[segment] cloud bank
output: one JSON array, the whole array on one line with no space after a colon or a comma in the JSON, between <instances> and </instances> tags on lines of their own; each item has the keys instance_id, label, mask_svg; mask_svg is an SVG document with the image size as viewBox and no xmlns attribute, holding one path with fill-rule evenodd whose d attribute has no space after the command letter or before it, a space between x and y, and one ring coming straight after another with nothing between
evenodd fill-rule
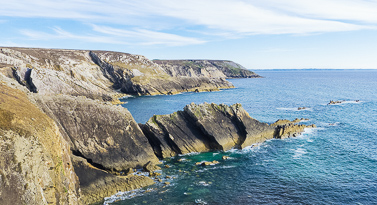
<instances>
[{"instance_id":1,"label":"cloud bank","mask_svg":"<svg viewBox=\"0 0 377 205\"><path fill-rule=\"evenodd\" d=\"M377 0L262 0L179 0L145 0L141 1L133 0L122 1L118 0L68 0L60 1L38 0L31 1L27 0L15 0L3 2L0 8L0 17L68 19L78 21L86 25L91 25L90 36L77 35L59 28L54 28L49 34L30 30L22 30L23 34L33 39L54 38L69 38L100 42L147 45L157 45L178 46L205 43L210 36L219 36L236 38L251 35L267 34L271 35L280 34L307 34L358 30L365 29L375 29L377 25Z\"/></svg>"}]
</instances>

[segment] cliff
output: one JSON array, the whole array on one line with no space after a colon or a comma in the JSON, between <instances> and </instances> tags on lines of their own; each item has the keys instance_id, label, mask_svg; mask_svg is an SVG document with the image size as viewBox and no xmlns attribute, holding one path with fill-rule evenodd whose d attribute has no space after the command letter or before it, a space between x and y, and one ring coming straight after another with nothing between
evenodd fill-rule
<instances>
[{"instance_id":1,"label":"cliff","mask_svg":"<svg viewBox=\"0 0 377 205\"><path fill-rule=\"evenodd\" d=\"M215 69L212 74L189 76L183 74L172 76L164 68L142 56L114 52L16 48L1 48L0 55L0 204L88 204L97 202L120 191L125 191L150 185L154 183L150 177L130 174L137 168L152 173L161 158L193 152L204 152L214 150L227 150L233 148L241 148L273 138L293 137L302 132L308 126L296 124L301 120L290 121L280 120L272 124L262 123L250 117L239 103L231 106L204 103L200 105L192 104L186 106L183 110L167 115L155 115L145 124L137 124L127 109L114 105L108 101L114 100L118 90L134 94L163 94L187 91L211 90L232 86L223 78L228 75Z\"/></svg>"},{"instance_id":2,"label":"cliff","mask_svg":"<svg viewBox=\"0 0 377 205\"><path fill-rule=\"evenodd\" d=\"M315 127L315 125L306 126L297 124L300 120L291 121L287 120L280 120L272 124L262 123L254 119L244 110L240 104L235 104L231 106L220 104L221 105L205 103L198 105L193 103L188 105L181 111L176 112L169 115L156 115L149 119L146 124L140 124L143 131L148 138L156 155L160 158L171 157L180 154L185 154L193 152L204 152L214 150L220 150L225 151L234 148L242 148L263 142L268 139L293 137L300 134L308 127Z\"/></svg>"},{"instance_id":3,"label":"cliff","mask_svg":"<svg viewBox=\"0 0 377 205\"><path fill-rule=\"evenodd\" d=\"M73 168L70 153L70 148L68 143L59 132L59 129L55 122L30 102L26 94L13 85L0 80L0 204L79 204L79 183Z\"/></svg>"},{"instance_id":4,"label":"cliff","mask_svg":"<svg viewBox=\"0 0 377 205\"><path fill-rule=\"evenodd\" d=\"M206 76L204 77L219 78L257 78L262 77L255 73L245 68L241 65L231 61L221 60L154 60L152 61L161 66L169 75L174 77L178 76L197 77Z\"/></svg>"},{"instance_id":5,"label":"cliff","mask_svg":"<svg viewBox=\"0 0 377 205\"><path fill-rule=\"evenodd\" d=\"M94 99L113 100L112 96L118 91L128 94L139 95L176 94L176 93L194 91L211 91L235 87L223 78L207 76L171 76L159 65L140 55L135 55L117 52L103 51L70 50L58 49L20 48L0 48L0 49L0 71L5 74L14 78L21 84L27 86L30 91L45 94L56 94L58 93L77 96L85 96Z\"/></svg>"}]
</instances>

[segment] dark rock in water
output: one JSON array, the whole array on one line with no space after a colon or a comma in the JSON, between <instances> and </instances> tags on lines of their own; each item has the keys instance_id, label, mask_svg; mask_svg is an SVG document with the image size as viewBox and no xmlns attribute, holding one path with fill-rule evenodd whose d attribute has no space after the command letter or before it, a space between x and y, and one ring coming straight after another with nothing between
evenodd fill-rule
<instances>
[{"instance_id":1,"label":"dark rock in water","mask_svg":"<svg viewBox=\"0 0 377 205\"><path fill-rule=\"evenodd\" d=\"M148 141L131 115L128 110L119 106L107 105L100 102L81 97L75 97L60 95L58 96L43 96L36 100L39 106L52 118L58 123L64 136L71 142L71 148L74 154L81 156L87 159L94 165L109 171L119 172L131 168L141 168L150 161L154 163L159 163Z\"/></svg>"},{"instance_id":2,"label":"dark rock in water","mask_svg":"<svg viewBox=\"0 0 377 205\"><path fill-rule=\"evenodd\" d=\"M92 166L83 158L75 156L72 156L74 169L79 179L81 192L82 193L81 202L83 204L89 204L101 201L106 197L113 195L120 191L128 191L139 188L147 186L154 184L154 182L151 178L144 176L133 175L125 176L115 176L104 171L96 168Z\"/></svg>"},{"instance_id":3,"label":"dark rock in water","mask_svg":"<svg viewBox=\"0 0 377 205\"><path fill-rule=\"evenodd\" d=\"M317 127L313 124L311 125L304 125L296 124L302 121L307 119L295 119L294 121L284 120L279 120L275 122L272 126L275 126L275 131L274 138L285 139L283 138L296 137L298 136L303 133L305 128L313 128Z\"/></svg>"},{"instance_id":4,"label":"dark rock in water","mask_svg":"<svg viewBox=\"0 0 377 205\"><path fill-rule=\"evenodd\" d=\"M345 101L336 101L330 100L330 103L329 101L328 105L339 104Z\"/></svg>"}]
</instances>

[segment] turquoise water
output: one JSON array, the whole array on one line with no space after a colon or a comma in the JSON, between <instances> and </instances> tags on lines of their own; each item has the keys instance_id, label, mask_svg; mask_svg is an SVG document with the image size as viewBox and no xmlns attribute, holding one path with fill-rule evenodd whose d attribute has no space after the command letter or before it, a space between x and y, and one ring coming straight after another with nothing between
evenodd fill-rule
<instances>
[{"instance_id":1,"label":"turquoise water","mask_svg":"<svg viewBox=\"0 0 377 205\"><path fill-rule=\"evenodd\" d=\"M164 160L161 171L163 182L144 189L118 195L117 200L124 199L112 204L283 204L377 204L377 70L298 70L266 71L256 72L266 78L256 79L234 79L230 81L238 88L217 92L195 93L187 93L171 96L139 97L124 99L128 103L123 106L128 108L137 122L145 123L153 114L168 114L178 110L182 110L185 105L192 102L198 103L209 102L231 104L239 102L252 117L261 121L271 123L281 118L292 120L296 118L310 118L308 124L315 123L319 128L308 130L300 137L281 140L270 140L257 147L250 147L243 150L233 150L225 152L196 153ZM195 166L195 162L218 160L219 164L205 167ZM337 105L326 105L331 100L344 100L347 102ZM297 107L308 107L308 109L297 111ZM221 159L223 155L231 157L226 160ZM111 198L104 203L109 203L116 198ZM164 185L167 180L170 185ZM163 166L170 165L169 169Z\"/></svg>"}]
</instances>

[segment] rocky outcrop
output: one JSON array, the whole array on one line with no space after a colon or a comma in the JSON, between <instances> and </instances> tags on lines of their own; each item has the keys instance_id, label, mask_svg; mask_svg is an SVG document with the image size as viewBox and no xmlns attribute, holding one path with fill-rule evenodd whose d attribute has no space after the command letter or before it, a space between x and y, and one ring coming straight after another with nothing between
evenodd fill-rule
<instances>
[{"instance_id":1,"label":"rocky outcrop","mask_svg":"<svg viewBox=\"0 0 377 205\"><path fill-rule=\"evenodd\" d=\"M104 103L82 97L75 97L63 95L57 96L42 96L36 97L36 102L44 112L57 122L63 135L65 136L66 140L70 142L73 153L86 159L95 166L110 172L120 172L130 168L141 168L150 161L156 164L158 160L154 154L146 138L128 110L122 107Z\"/></svg>"},{"instance_id":2,"label":"rocky outcrop","mask_svg":"<svg viewBox=\"0 0 377 205\"><path fill-rule=\"evenodd\" d=\"M234 62L230 61L222 60L154 60L152 61L161 66L169 75L175 77L179 76L196 77L224 78L255 78L262 77L255 73Z\"/></svg>"},{"instance_id":3,"label":"rocky outcrop","mask_svg":"<svg viewBox=\"0 0 377 205\"><path fill-rule=\"evenodd\" d=\"M54 49L23 48L0 48L0 71L8 68L7 74L12 69L13 78L33 92L37 92L43 94L63 94L77 96L85 96L92 99L100 99L109 101L114 100L113 95L120 91L127 94L138 95L174 94L182 92L205 91L215 91L220 89L233 88L234 86L223 78L207 76L171 76L162 67L143 56L117 52L101 51L72 50Z\"/></svg>"},{"instance_id":4,"label":"rocky outcrop","mask_svg":"<svg viewBox=\"0 0 377 205\"><path fill-rule=\"evenodd\" d=\"M79 157L73 156L72 159L74 168L80 182L80 187L82 195L81 200L81 204L90 204L95 203L101 201L105 198L115 194L121 191L128 191L140 188L154 184L154 181L150 178L146 176L133 175L123 176L117 176L108 173L100 169L98 169L92 166L84 159Z\"/></svg>"},{"instance_id":5,"label":"rocky outcrop","mask_svg":"<svg viewBox=\"0 0 377 205\"><path fill-rule=\"evenodd\" d=\"M92 62L88 51L73 50L53 49L23 48L0 48L0 62L12 67L14 76L21 84L25 84L31 92L37 92L44 95L49 94L64 94L78 96L85 96L94 99L100 99L107 100L112 98L108 95L114 92L111 88L112 84L103 74L101 68Z\"/></svg>"},{"instance_id":6,"label":"rocky outcrop","mask_svg":"<svg viewBox=\"0 0 377 205\"><path fill-rule=\"evenodd\" d=\"M121 90L122 92L134 95L146 95L169 94L176 94L181 92L204 91L215 91L220 89L233 88L232 84L223 78L214 78L210 76L171 76L159 65L145 58L144 56L127 54L114 52L98 51L92 51L89 53L94 62L102 68L106 76L114 83L114 87Z\"/></svg>"},{"instance_id":7,"label":"rocky outcrop","mask_svg":"<svg viewBox=\"0 0 377 205\"><path fill-rule=\"evenodd\" d=\"M69 143L62 137L57 126L54 121L38 109L34 104L30 103L26 94L18 89L12 88L12 85L0 80L0 204L79 204L79 184L72 165Z\"/></svg>"},{"instance_id":8,"label":"rocky outcrop","mask_svg":"<svg viewBox=\"0 0 377 205\"><path fill-rule=\"evenodd\" d=\"M144 125L140 125L143 131L148 138L156 155L161 158L169 157L192 152L203 152L213 150L228 150L232 148L241 148L265 141L265 139L294 137L302 133L305 128L313 126L299 125L297 124L300 120L291 121L287 120L280 120L270 125L266 123L262 123L250 117L240 104L236 104L229 106L222 104L219 105L206 103L198 105L192 103L186 106L183 111L179 111L169 115L155 115Z\"/></svg>"},{"instance_id":9,"label":"rocky outcrop","mask_svg":"<svg viewBox=\"0 0 377 205\"><path fill-rule=\"evenodd\" d=\"M138 95L171 94L186 91L210 91L233 86L223 77L232 77L228 71L204 69L200 74L193 69L191 76L184 74L174 74L142 56L115 52L16 48L0 48L0 204L86 204L96 202L119 191L125 191L153 184L153 180L147 177L131 174L137 167L152 174L160 158L195 152L241 148L272 138L294 137L308 126L296 124L301 120L289 121L280 120L273 124L262 123L250 117L239 103L231 106L205 103L201 105L189 104L182 110L169 115L153 116L145 125L137 124L127 109L113 105L109 102L120 95L115 90ZM229 62L211 62L212 65Z\"/></svg>"}]
</instances>

